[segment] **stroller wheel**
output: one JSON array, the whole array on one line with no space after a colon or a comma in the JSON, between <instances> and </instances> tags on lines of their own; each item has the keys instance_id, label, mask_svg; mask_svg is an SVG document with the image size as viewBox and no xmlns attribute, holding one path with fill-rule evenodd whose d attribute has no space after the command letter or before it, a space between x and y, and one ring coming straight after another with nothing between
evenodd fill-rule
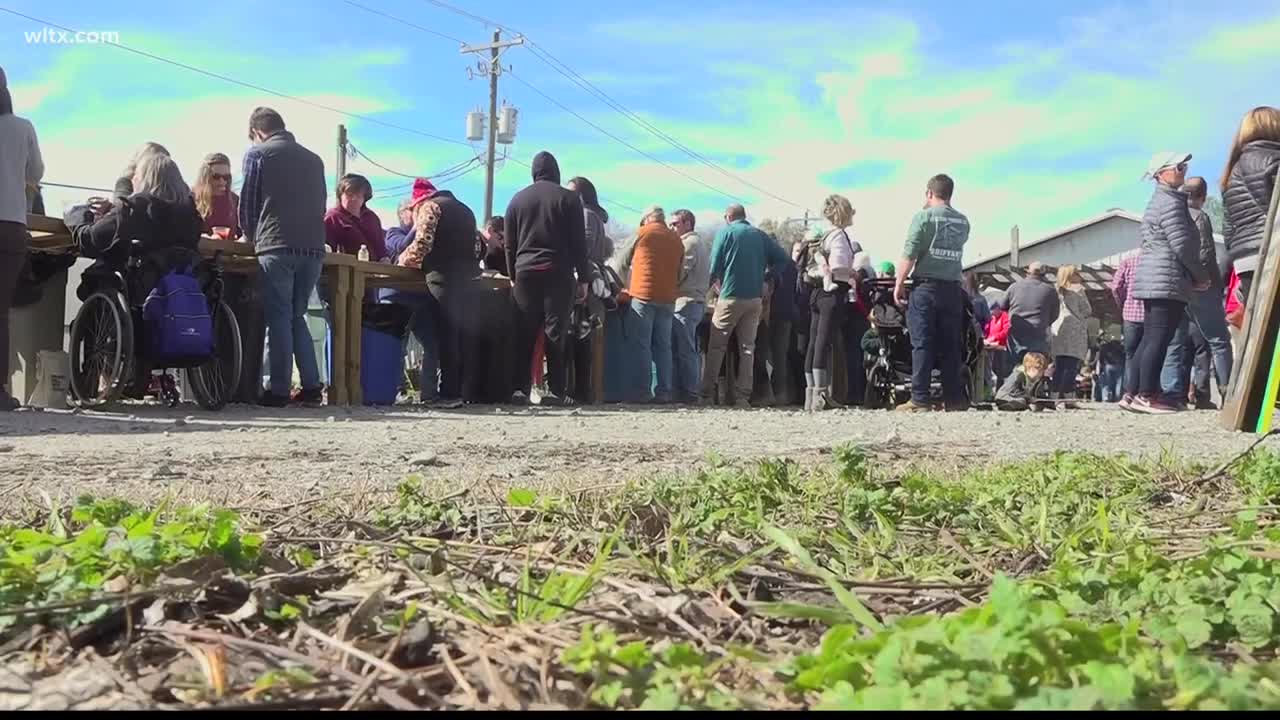
<instances>
[{"instance_id":1,"label":"stroller wheel","mask_svg":"<svg viewBox=\"0 0 1280 720\"><path fill-rule=\"evenodd\" d=\"M889 408L893 403L893 387L886 371L881 367L875 367L869 372L867 380L863 408L869 410L877 410Z\"/></svg>"}]
</instances>

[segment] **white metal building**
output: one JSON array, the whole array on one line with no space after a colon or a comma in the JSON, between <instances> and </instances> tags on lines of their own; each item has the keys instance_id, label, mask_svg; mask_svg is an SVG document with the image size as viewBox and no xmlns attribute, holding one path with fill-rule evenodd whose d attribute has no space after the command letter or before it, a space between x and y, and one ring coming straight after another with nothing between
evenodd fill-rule
<instances>
[{"instance_id":1,"label":"white metal building","mask_svg":"<svg viewBox=\"0 0 1280 720\"><path fill-rule=\"evenodd\" d=\"M986 258L970 265L965 269L977 272L991 272L998 268L1023 267L1034 261L1055 267L1066 264L1081 265L1116 265L1122 256L1138 247L1141 218L1124 210L1113 209L1033 241L1020 243L1016 259L1012 249L997 256Z\"/></svg>"},{"instance_id":2,"label":"white metal building","mask_svg":"<svg viewBox=\"0 0 1280 720\"><path fill-rule=\"evenodd\" d=\"M1139 232L1142 217L1120 209L1113 209L1028 243L1021 243L1014 258L1012 246L1010 251L972 263L965 269L979 273L994 272L998 268L1025 267L1032 262L1039 262L1052 268L1065 264L1116 267L1124 256L1136 251L1140 243ZM1220 255L1226 252L1221 237L1217 236L1217 250Z\"/></svg>"}]
</instances>

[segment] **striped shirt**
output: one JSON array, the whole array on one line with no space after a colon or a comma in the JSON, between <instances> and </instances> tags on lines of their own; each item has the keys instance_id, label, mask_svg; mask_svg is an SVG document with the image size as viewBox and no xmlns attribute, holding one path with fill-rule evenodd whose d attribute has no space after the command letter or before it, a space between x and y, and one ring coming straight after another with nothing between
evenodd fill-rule
<instances>
[{"instance_id":1,"label":"striped shirt","mask_svg":"<svg viewBox=\"0 0 1280 720\"><path fill-rule=\"evenodd\" d=\"M1116 301L1122 308L1122 317L1125 322L1144 323L1144 307L1142 301L1132 296L1132 288L1133 280L1140 255L1139 251L1128 255L1122 259L1110 285L1111 290Z\"/></svg>"}]
</instances>

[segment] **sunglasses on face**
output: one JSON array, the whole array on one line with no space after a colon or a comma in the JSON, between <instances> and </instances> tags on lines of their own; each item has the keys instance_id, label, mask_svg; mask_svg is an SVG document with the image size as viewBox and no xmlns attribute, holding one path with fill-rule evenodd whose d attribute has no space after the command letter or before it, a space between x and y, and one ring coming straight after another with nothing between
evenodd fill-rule
<instances>
[{"instance_id":1,"label":"sunglasses on face","mask_svg":"<svg viewBox=\"0 0 1280 720\"><path fill-rule=\"evenodd\" d=\"M211 178L215 180L223 180L229 182L233 179L230 173L225 174L217 173L211 174Z\"/></svg>"}]
</instances>

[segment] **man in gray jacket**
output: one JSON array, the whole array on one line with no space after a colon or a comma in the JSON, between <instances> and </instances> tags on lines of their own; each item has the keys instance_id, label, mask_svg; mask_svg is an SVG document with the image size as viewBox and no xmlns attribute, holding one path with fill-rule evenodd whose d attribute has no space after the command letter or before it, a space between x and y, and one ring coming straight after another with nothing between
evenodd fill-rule
<instances>
[{"instance_id":1,"label":"man in gray jacket","mask_svg":"<svg viewBox=\"0 0 1280 720\"><path fill-rule=\"evenodd\" d=\"M240 222L246 241L254 243L263 279L264 311L266 319L270 376L270 388L262 395L261 404L276 408L289 404L293 363L296 359L302 386L301 402L318 406L323 400L318 363L305 317L308 303L320 277L325 251L325 230L323 222L327 197L323 160L296 142L277 111L261 106L253 111L249 124L249 138L255 145L244 155L242 191L239 204Z\"/></svg>"},{"instance_id":2,"label":"man in gray jacket","mask_svg":"<svg viewBox=\"0 0 1280 720\"><path fill-rule=\"evenodd\" d=\"M672 343L674 358L674 390L679 402L693 404L699 400L701 360L698 345L698 329L705 316L705 303L710 283L710 247L695 231L695 216L688 209L678 209L673 214L669 227L681 238L684 251L675 306Z\"/></svg>"},{"instance_id":3,"label":"man in gray jacket","mask_svg":"<svg viewBox=\"0 0 1280 720\"><path fill-rule=\"evenodd\" d=\"M1006 294L1007 310L1010 316L1009 350L1015 363L1021 363L1024 356L1030 351L1050 355L1049 330L1060 314L1061 303L1055 288L1044 279L1043 264L1033 261L1027 268L1027 275L1010 286Z\"/></svg>"},{"instance_id":4,"label":"man in gray jacket","mask_svg":"<svg viewBox=\"0 0 1280 720\"><path fill-rule=\"evenodd\" d=\"M1201 262L1199 233L1189 212L1188 197L1181 189L1186 177L1190 154L1165 152L1153 156L1146 175L1156 180L1155 190L1144 214L1140 232L1142 240L1141 255L1134 279L1133 296L1144 303L1144 330L1142 340L1135 357L1138 364L1138 396L1129 407L1131 411L1149 414L1169 414L1179 410L1161 398L1161 372L1170 342L1184 317L1192 292L1206 290L1210 287L1209 276Z\"/></svg>"},{"instance_id":5,"label":"man in gray jacket","mask_svg":"<svg viewBox=\"0 0 1280 720\"><path fill-rule=\"evenodd\" d=\"M1190 292L1186 316L1174 336L1164 362L1161 382L1166 402L1176 406L1185 405L1188 396L1187 387L1195 350L1192 339L1207 346L1220 393L1224 393L1228 385L1234 358L1225 316L1224 301L1224 280L1219 268L1211 220L1203 210L1207 197L1207 183L1203 177L1189 177L1182 188L1188 197L1189 213L1198 232L1199 261L1209 279L1209 289ZM1217 410L1209 391L1209 379L1207 374L1197 382L1196 409Z\"/></svg>"}]
</instances>

